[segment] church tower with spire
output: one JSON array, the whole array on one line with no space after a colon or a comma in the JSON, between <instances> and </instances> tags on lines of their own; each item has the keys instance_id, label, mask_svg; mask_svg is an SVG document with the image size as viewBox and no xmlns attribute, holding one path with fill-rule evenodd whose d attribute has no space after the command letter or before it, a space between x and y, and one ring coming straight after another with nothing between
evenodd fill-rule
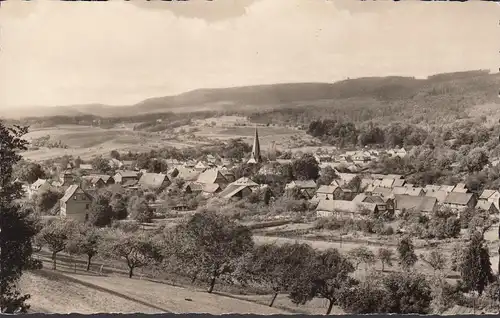
<instances>
[{"instance_id":1,"label":"church tower with spire","mask_svg":"<svg viewBox=\"0 0 500 318\"><path fill-rule=\"evenodd\" d=\"M259 163L262 161L260 149L260 145L258 135L257 127L256 125L255 130L254 140L253 144L251 156L248 162L249 163Z\"/></svg>"}]
</instances>

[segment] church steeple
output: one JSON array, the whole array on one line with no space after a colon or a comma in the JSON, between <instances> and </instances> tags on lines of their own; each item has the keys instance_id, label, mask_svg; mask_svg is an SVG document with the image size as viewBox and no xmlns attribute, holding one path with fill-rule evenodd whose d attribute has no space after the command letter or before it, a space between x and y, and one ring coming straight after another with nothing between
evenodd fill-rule
<instances>
[{"instance_id":1,"label":"church steeple","mask_svg":"<svg viewBox=\"0 0 500 318\"><path fill-rule=\"evenodd\" d=\"M253 144L251 156L248 162L249 163L258 163L262 161L260 149L260 145L258 135L257 127L256 125L255 130L254 140Z\"/></svg>"}]
</instances>

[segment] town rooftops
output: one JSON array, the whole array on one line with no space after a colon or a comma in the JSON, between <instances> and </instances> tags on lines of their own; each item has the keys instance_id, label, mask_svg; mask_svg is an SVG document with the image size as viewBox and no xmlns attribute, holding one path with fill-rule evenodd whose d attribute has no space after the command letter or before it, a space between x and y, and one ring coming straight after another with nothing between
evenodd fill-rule
<instances>
[{"instance_id":1,"label":"town rooftops","mask_svg":"<svg viewBox=\"0 0 500 318\"><path fill-rule=\"evenodd\" d=\"M447 196L448 196L448 192L441 190L437 190L439 191L428 191L425 195L425 196L432 197L436 198L439 203L440 203L444 202Z\"/></svg>"},{"instance_id":2,"label":"town rooftops","mask_svg":"<svg viewBox=\"0 0 500 318\"><path fill-rule=\"evenodd\" d=\"M140 177L139 182L140 185L150 187L157 188L161 187L168 178L167 175L160 173L145 173Z\"/></svg>"},{"instance_id":3,"label":"town rooftops","mask_svg":"<svg viewBox=\"0 0 500 318\"><path fill-rule=\"evenodd\" d=\"M472 198L474 194L470 193L450 192L452 193L449 193L444 201L445 204L466 205L467 205Z\"/></svg>"},{"instance_id":4,"label":"town rooftops","mask_svg":"<svg viewBox=\"0 0 500 318\"><path fill-rule=\"evenodd\" d=\"M357 202L353 201L339 200L320 200L316 208L316 211L339 212L361 213L364 209L372 212L376 210L377 205L373 203Z\"/></svg>"},{"instance_id":5,"label":"town rooftops","mask_svg":"<svg viewBox=\"0 0 500 318\"><path fill-rule=\"evenodd\" d=\"M74 184L74 185L69 186L66 190L64 196L60 199L61 201L66 203L75 193L79 188L79 185ZM90 198L90 195L86 193L86 192L82 190L86 195Z\"/></svg>"},{"instance_id":6,"label":"town rooftops","mask_svg":"<svg viewBox=\"0 0 500 318\"><path fill-rule=\"evenodd\" d=\"M239 185L229 184L224 190L220 192L219 196L223 198L228 199L232 197L240 191L241 191L246 188L249 188L245 185Z\"/></svg>"},{"instance_id":7,"label":"town rooftops","mask_svg":"<svg viewBox=\"0 0 500 318\"><path fill-rule=\"evenodd\" d=\"M117 171L117 175L118 174L124 178L136 178L138 176L138 172L134 171L126 170L122 171Z\"/></svg>"},{"instance_id":8,"label":"town rooftops","mask_svg":"<svg viewBox=\"0 0 500 318\"><path fill-rule=\"evenodd\" d=\"M406 210L411 210L419 212L432 212L437 204L437 199L433 197L421 196L399 195L395 195L395 208L399 210L405 209Z\"/></svg>"},{"instance_id":9,"label":"town rooftops","mask_svg":"<svg viewBox=\"0 0 500 318\"><path fill-rule=\"evenodd\" d=\"M486 200L493 196L494 194L498 194L499 192L496 190L491 190L487 189L483 191L480 196L479 199L484 200Z\"/></svg>"},{"instance_id":10,"label":"town rooftops","mask_svg":"<svg viewBox=\"0 0 500 318\"><path fill-rule=\"evenodd\" d=\"M242 177L230 184L241 186L247 186L251 187L258 186L258 184L249 178L245 177Z\"/></svg>"},{"instance_id":11,"label":"town rooftops","mask_svg":"<svg viewBox=\"0 0 500 318\"><path fill-rule=\"evenodd\" d=\"M198 183L209 184L216 183L217 179L220 179L227 181L223 174L218 170L218 169L214 168L212 169L208 169L203 172L198 176L197 181Z\"/></svg>"},{"instance_id":12,"label":"town rooftops","mask_svg":"<svg viewBox=\"0 0 500 318\"><path fill-rule=\"evenodd\" d=\"M292 188L297 187L301 189L315 189L317 185L315 181L313 180L294 180L286 185L286 188Z\"/></svg>"},{"instance_id":13,"label":"town rooftops","mask_svg":"<svg viewBox=\"0 0 500 318\"><path fill-rule=\"evenodd\" d=\"M325 185L321 185L316 192L317 193L331 194L335 192L339 187L338 186L334 186L330 185L330 186Z\"/></svg>"}]
</instances>

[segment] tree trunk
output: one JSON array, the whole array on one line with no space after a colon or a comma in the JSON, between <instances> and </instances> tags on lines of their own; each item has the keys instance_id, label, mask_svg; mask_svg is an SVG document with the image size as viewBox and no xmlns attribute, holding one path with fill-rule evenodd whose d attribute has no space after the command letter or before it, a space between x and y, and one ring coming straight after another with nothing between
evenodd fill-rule
<instances>
[{"instance_id":1,"label":"tree trunk","mask_svg":"<svg viewBox=\"0 0 500 318\"><path fill-rule=\"evenodd\" d=\"M92 256L90 255L88 255L88 257L86 271L89 271L90 269Z\"/></svg>"},{"instance_id":2,"label":"tree trunk","mask_svg":"<svg viewBox=\"0 0 500 318\"><path fill-rule=\"evenodd\" d=\"M334 304L335 303L331 300L329 300L329 305L327 310L326 315L330 315L331 312Z\"/></svg>"},{"instance_id":3,"label":"tree trunk","mask_svg":"<svg viewBox=\"0 0 500 318\"><path fill-rule=\"evenodd\" d=\"M57 252L52 252L52 269L55 270L56 270L56 258Z\"/></svg>"},{"instance_id":4,"label":"tree trunk","mask_svg":"<svg viewBox=\"0 0 500 318\"><path fill-rule=\"evenodd\" d=\"M208 290L208 293L212 293L213 290L215 285L216 279L216 278L214 275L211 280L210 286Z\"/></svg>"},{"instance_id":5,"label":"tree trunk","mask_svg":"<svg viewBox=\"0 0 500 318\"><path fill-rule=\"evenodd\" d=\"M133 276L133 270L134 268L133 267L129 267L129 278L132 278Z\"/></svg>"},{"instance_id":6,"label":"tree trunk","mask_svg":"<svg viewBox=\"0 0 500 318\"><path fill-rule=\"evenodd\" d=\"M198 273L195 273L193 276L192 281L191 279L191 284L194 284L197 278Z\"/></svg>"},{"instance_id":7,"label":"tree trunk","mask_svg":"<svg viewBox=\"0 0 500 318\"><path fill-rule=\"evenodd\" d=\"M277 297L278 293L276 292L275 292L271 301L269 305L269 307L272 307Z\"/></svg>"}]
</instances>

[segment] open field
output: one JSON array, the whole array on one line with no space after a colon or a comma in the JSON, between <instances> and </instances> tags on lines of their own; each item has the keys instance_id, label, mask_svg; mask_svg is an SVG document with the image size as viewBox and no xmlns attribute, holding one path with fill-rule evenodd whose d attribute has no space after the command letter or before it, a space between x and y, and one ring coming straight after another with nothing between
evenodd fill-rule
<instances>
[{"instance_id":1,"label":"open field","mask_svg":"<svg viewBox=\"0 0 500 318\"><path fill-rule=\"evenodd\" d=\"M45 160L66 155L79 156L84 160L100 155L108 155L111 150L126 151L149 151L153 149L165 146L172 146L180 148L187 147L196 144L172 140L166 140L159 134L148 133L133 131L131 127L126 127L107 129L96 127L73 125L62 125L56 127L37 129L31 131L24 137L28 140L34 139L49 135L51 136L51 140L60 141L68 146L68 149L56 148L42 148L23 152L24 157L31 160Z\"/></svg>"}]
</instances>

